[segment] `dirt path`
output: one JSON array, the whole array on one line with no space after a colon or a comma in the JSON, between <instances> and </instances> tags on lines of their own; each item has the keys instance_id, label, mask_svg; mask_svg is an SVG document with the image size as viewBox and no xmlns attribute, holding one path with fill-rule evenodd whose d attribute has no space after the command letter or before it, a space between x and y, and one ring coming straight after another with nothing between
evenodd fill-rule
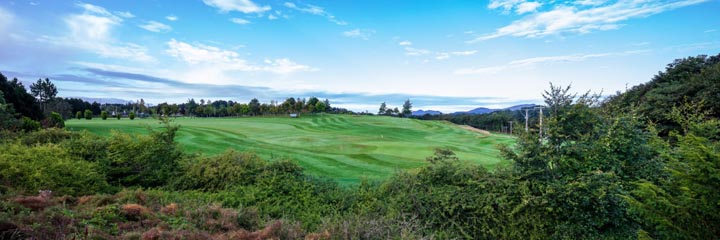
<instances>
[{"instance_id":1,"label":"dirt path","mask_svg":"<svg viewBox=\"0 0 720 240\"><path fill-rule=\"evenodd\" d=\"M490 135L490 132L486 131L487 130L478 129L468 125L457 125L460 127L467 130L479 133L486 135Z\"/></svg>"}]
</instances>

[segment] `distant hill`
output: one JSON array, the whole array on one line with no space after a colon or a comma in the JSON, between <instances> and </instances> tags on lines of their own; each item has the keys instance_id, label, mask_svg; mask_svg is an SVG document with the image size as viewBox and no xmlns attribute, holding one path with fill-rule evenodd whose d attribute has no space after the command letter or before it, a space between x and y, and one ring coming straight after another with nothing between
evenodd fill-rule
<instances>
[{"instance_id":1,"label":"distant hill","mask_svg":"<svg viewBox=\"0 0 720 240\"><path fill-rule=\"evenodd\" d=\"M133 101L123 100L125 99L111 98L99 98L79 97L71 97L74 98L79 98L90 103L95 102L97 102L101 104L125 104Z\"/></svg>"},{"instance_id":2,"label":"distant hill","mask_svg":"<svg viewBox=\"0 0 720 240\"><path fill-rule=\"evenodd\" d=\"M507 110L512 111L520 110L524 108L531 108L537 106L536 104L520 104L522 105L517 105L506 108L498 109L493 109L482 107L476 108L472 110L464 112L456 112L452 114L485 114L494 112L499 111L503 111Z\"/></svg>"},{"instance_id":3,"label":"distant hill","mask_svg":"<svg viewBox=\"0 0 720 240\"><path fill-rule=\"evenodd\" d=\"M426 110L419 109L421 110L414 111L412 112L412 116L422 116L427 114L432 115L441 115L442 113L443 112L432 110Z\"/></svg>"}]
</instances>

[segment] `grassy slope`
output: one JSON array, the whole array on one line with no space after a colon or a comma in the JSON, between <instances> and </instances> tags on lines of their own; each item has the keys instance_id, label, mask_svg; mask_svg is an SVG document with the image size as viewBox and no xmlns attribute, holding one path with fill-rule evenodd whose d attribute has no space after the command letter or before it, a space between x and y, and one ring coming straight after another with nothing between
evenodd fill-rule
<instances>
[{"instance_id":1,"label":"grassy slope","mask_svg":"<svg viewBox=\"0 0 720 240\"><path fill-rule=\"evenodd\" d=\"M338 115L323 115L319 116L305 116L295 119L279 117L225 118L178 118L173 122L180 125L180 131L176 140L189 151L207 154L216 154L231 148L241 151L251 151L267 159L291 159L296 161L311 174L333 178L342 183L357 183L361 178L378 179L386 177L399 169L411 169L426 164L424 158L431 155L436 147L449 147L462 159L491 168L503 162L498 156L495 144L511 144L514 139L501 135L487 136L460 128L450 123L435 121L425 121L387 117ZM73 130L85 130L106 136L113 129L125 132L147 133L145 126L159 127L158 121L153 119L120 120L112 119L104 120L95 119L91 120L70 120L66 122L67 128Z\"/></svg>"}]
</instances>

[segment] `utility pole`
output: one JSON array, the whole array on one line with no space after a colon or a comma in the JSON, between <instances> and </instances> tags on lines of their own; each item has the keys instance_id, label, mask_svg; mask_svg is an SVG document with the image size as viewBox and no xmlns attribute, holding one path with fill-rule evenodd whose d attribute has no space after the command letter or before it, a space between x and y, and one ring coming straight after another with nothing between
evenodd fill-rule
<instances>
[{"instance_id":1,"label":"utility pole","mask_svg":"<svg viewBox=\"0 0 720 240\"><path fill-rule=\"evenodd\" d=\"M535 107L535 109L539 109L539 124L540 126L539 133L541 139L543 136L543 112L544 106L537 106L539 107Z\"/></svg>"},{"instance_id":2,"label":"utility pole","mask_svg":"<svg viewBox=\"0 0 720 240\"><path fill-rule=\"evenodd\" d=\"M509 123L509 134L512 135L513 133L512 129L513 125L513 121L508 121Z\"/></svg>"}]
</instances>

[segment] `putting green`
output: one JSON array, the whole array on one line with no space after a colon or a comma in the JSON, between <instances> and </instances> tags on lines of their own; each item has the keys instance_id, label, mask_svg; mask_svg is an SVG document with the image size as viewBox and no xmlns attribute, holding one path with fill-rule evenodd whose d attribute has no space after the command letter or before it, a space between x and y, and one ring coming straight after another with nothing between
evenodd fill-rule
<instances>
[{"instance_id":1,"label":"putting green","mask_svg":"<svg viewBox=\"0 0 720 240\"><path fill-rule=\"evenodd\" d=\"M277 117L213 118L176 118L172 122L181 126L176 139L187 151L211 155L221 153L229 149L253 152L268 160L287 159L297 162L310 174L332 178L343 184L356 183L365 178L370 180L386 178L398 170L413 169L427 164L425 158L433 154L435 148L450 148L463 160L481 165L491 169L507 162L500 159L496 144L512 144L515 140L509 136L494 134L488 135L463 129L451 123L438 121L426 121L380 116L322 115L306 115L299 118ZM154 119L140 119L130 120L125 118L120 120L115 119L71 120L66 121L66 129L78 131L85 130L102 135L109 135L112 129L124 132L147 133L146 126L159 127L159 122Z\"/></svg>"}]
</instances>

